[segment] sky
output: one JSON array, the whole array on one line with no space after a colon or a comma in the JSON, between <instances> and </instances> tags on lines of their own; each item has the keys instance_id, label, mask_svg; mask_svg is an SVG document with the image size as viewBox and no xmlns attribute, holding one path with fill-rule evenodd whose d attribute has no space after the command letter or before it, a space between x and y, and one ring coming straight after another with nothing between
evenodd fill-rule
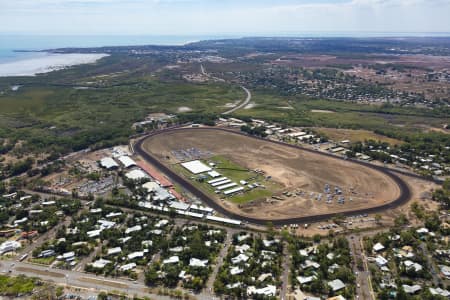
<instances>
[{"instance_id":1,"label":"sky","mask_svg":"<svg viewBox=\"0 0 450 300\"><path fill-rule=\"evenodd\" d=\"M0 0L0 34L15 34L96 35L100 34L123 35L213 35L226 34L251 35L286 35L302 33L339 32L348 32L363 33L368 32L403 33L450 32L450 0L269 0Z\"/></svg>"}]
</instances>

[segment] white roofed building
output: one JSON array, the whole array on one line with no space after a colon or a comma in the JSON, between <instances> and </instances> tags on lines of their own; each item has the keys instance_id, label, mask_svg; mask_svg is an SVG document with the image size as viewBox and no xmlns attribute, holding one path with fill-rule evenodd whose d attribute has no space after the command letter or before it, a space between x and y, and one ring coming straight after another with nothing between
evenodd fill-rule
<instances>
[{"instance_id":1,"label":"white roofed building","mask_svg":"<svg viewBox=\"0 0 450 300\"><path fill-rule=\"evenodd\" d=\"M14 251L20 248L21 247L21 243L16 241L4 241L0 246L0 255L1 255L5 253Z\"/></svg>"},{"instance_id":2,"label":"white roofed building","mask_svg":"<svg viewBox=\"0 0 450 300\"><path fill-rule=\"evenodd\" d=\"M373 251L376 252L378 252L383 250L386 248L380 243L376 243L373 247Z\"/></svg>"},{"instance_id":3,"label":"white roofed building","mask_svg":"<svg viewBox=\"0 0 450 300\"><path fill-rule=\"evenodd\" d=\"M126 168L133 167L131 166L136 166L136 162L128 156L119 156L118 159L122 165Z\"/></svg>"},{"instance_id":4,"label":"white roofed building","mask_svg":"<svg viewBox=\"0 0 450 300\"><path fill-rule=\"evenodd\" d=\"M345 288L346 285L339 279L334 279L336 280L330 281L329 280L328 285L334 292Z\"/></svg>"},{"instance_id":5,"label":"white roofed building","mask_svg":"<svg viewBox=\"0 0 450 300\"><path fill-rule=\"evenodd\" d=\"M375 260L375 264L376 263L378 267L382 267L386 265L387 265L388 261L383 257L384 256L378 255Z\"/></svg>"},{"instance_id":6,"label":"white roofed building","mask_svg":"<svg viewBox=\"0 0 450 300\"><path fill-rule=\"evenodd\" d=\"M233 275L237 275L242 273L245 271L241 268L237 267L234 267L230 269L230 274Z\"/></svg>"},{"instance_id":7,"label":"white roofed building","mask_svg":"<svg viewBox=\"0 0 450 300\"><path fill-rule=\"evenodd\" d=\"M209 260L202 260L195 258L191 258L189 264L189 266L194 267L207 267L208 261Z\"/></svg>"},{"instance_id":8,"label":"white roofed building","mask_svg":"<svg viewBox=\"0 0 450 300\"><path fill-rule=\"evenodd\" d=\"M131 270L135 268L136 268L136 263L128 263L130 264L126 264L119 267L119 270L123 272Z\"/></svg>"},{"instance_id":9,"label":"white roofed building","mask_svg":"<svg viewBox=\"0 0 450 300\"><path fill-rule=\"evenodd\" d=\"M118 168L119 166L115 160L113 158L109 157L105 157L100 160L100 166L107 169L111 169Z\"/></svg>"},{"instance_id":10,"label":"white roofed building","mask_svg":"<svg viewBox=\"0 0 450 300\"><path fill-rule=\"evenodd\" d=\"M116 248L111 248L107 250L107 253L108 257L110 255L115 255L121 253L122 251L121 247L114 247Z\"/></svg>"},{"instance_id":11,"label":"white roofed building","mask_svg":"<svg viewBox=\"0 0 450 300\"><path fill-rule=\"evenodd\" d=\"M138 251L128 254L127 258L130 260L137 259L135 258L140 258L144 257L144 251Z\"/></svg>"},{"instance_id":12,"label":"white roofed building","mask_svg":"<svg viewBox=\"0 0 450 300\"><path fill-rule=\"evenodd\" d=\"M178 256L171 256L173 257L169 257L168 259L163 260L162 264L169 264L178 263L180 261Z\"/></svg>"},{"instance_id":13,"label":"white roofed building","mask_svg":"<svg viewBox=\"0 0 450 300\"><path fill-rule=\"evenodd\" d=\"M246 255L241 253L241 254L237 255L239 256L234 257L231 259L232 263L233 264L237 264L241 262L245 262L250 258Z\"/></svg>"},{"instance_id":14,"label":"white roofed building","mask_svg":"<svg viewBox=\"0 0 450 300\"><path fill-rule=\"evenodd\" d=\"M146 179L150 177L145 173L145 172L140 169L135 169L125 174L126 177L131 180L137 180Z\"/></svg>"},{"instance_id":15,"label":"white roofed building","mask_svg":"<svg viewBox=\"0 0 450 300\"><path fill-rule=\"evenodd\" d=\"M258 289L254 286L249 286L247 289L247 294L248 296L257 295L263 295L268 297L272 297L276 296L276 287L273 285L267 285L266 287Z\"/></svg>"},{"instance_id":16,"label":"white roofed building","mask_svg":"<svg viewBox=\"0 0 450 300\"><path fill-rule=\"evenodd\" d=\"M208 175L213 178L216 178L221 176L221 174L216 171L213 170L213 171L208 172Z\"/></svg>"},{"instance_id":17,"label":"white roofed building","mask_svg":"<svg viewBox=\"0 0 450 300\"><path fill-rule=\"evenodd\" d=\"M310 276L299 276L296 278L299 283L302 284L306 284L311 283L314 279L318 278L314 275Z\"/></svg>"},{"instance_id":18,"label":"white roofed building","mask_svg":"<svg viewBox=\"0 0 450 300\"><path fill-rule=\"evenodd\" d=\"M160 189L160 185L157 183L153 181L149 181L142 185L143 188L147 190L147 192L155 192L159 187Z\"/></svg>"},{"instance_id":19,"label":"white roofed building","mask_svg":"<svg viewBox=\"0 0 450 300\"><path fill-rule=\"evenodd\" d=\"M135 226L127 228L125 231L125 234L128 234L133 232L140 231L142 230L142 226L140 225L135 225Z\"/></svg>"},{"instance_id":20,"label":"white roofed building","mask_svg":"<svg viewBox=\"0 0 450 300\"><path fill-rule=\"evenodd\" d=\"M402 287L405 292L405 293L410 294L414 294L421 290L422 288L421 286L416 284L417 285L412 285L412 286L404 284L403 286L402 284Z\"/></svg>"},{"instance_id":21,"label":"white roofed building","mask_svg":"<svg viewBox=\"0 0 450 300\"><path fill-rule=\"evenodd\" d=\"M188 162L182 163L180 164L189 171L194 174L198 174L211 171L213 169L200 161L198 160Z\"/></svg>"},{"instance_id":22,"label":"white roofed building","mask_svg":"<svg viewBox=\"0 0 450 300\"><path fill-rule=\"evenodd\" d=\"M100 260L96 260L93 264L92 262L91 266L98 269L103 269L107 264L111 263L111 261L103 259L98 259Z\"/></svg>"},{"instance_id":23,"label":"white roofed building","mask_svg":"<svg viewBox=\"0 0 450 300\"><path fill-rule=\"evenodd\" d=\"M177 210L185 211L188 210L189 206L190 205L182 202L175 202L177 201L170 203L170 208Z\"/></svg>"}]
</instances>

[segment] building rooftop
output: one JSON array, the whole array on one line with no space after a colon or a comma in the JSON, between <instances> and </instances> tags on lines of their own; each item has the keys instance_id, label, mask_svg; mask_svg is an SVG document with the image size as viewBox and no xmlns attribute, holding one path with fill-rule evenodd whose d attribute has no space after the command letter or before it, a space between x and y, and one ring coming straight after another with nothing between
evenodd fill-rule
<instances>
[{"instance_id":1,"label":"building rooftop","mask_svg":"<svg viewBox=\"0 0 450 300\"><path fill-rule=\"evenodd\" d=\"M136 162L128 156L122 156L118 157L118 159L122 164L125 168L128 168L132 166L136 166Z\"/></svg>"},{"instance_id":2,"label":"building rooftop","mask_svg":"<svg viewBox=\"0 0 450 300\"><path fill-rule=\"evenodd\" d=\"M125 174L125 175L128 179L135 180L139 180L149 178L149 177L145 172L140 169L135 169Z\"/></svg>"},{"instance_id":3,"label":"building rooftop","mask_svg":"<svg viewBox=\"0 0 450 300\"><path fill-rule=\"evenodd\" d=\"M198 174L211 171L212 170L211 168L200 161L199 160L195 160L193 161L187 162L180 164L189 171L194 174Z\"/></svg>"},{"instance_id":4,"label":"building rooftop","mask_svg":"<svg viewBox=\"0 0 450 300\"><path fill-rule=\"evenodd\" d=\"M105 157L100 160L100 165L105 168L108 169L118 168L119 166L115 160L113 158L109 157Z\"/></svg>"},{"instance_id":5,"label":"building rooftop","mask_svg":"<svg viewBox=\"0 0 450 300\"><path fill-rule=\"evenodd\" d=\"M345 288L346 286L340 279L336 279L332 281L330 281L328 282L328 286L334 291L338 291Z\"/></svg>"}]
</instances>

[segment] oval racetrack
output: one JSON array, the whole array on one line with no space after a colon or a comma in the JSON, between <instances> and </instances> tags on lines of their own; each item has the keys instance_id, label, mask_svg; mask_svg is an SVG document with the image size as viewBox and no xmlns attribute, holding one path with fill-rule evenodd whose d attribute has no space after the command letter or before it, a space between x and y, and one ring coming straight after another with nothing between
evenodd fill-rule
<instances>
[{"instance_id":1,"label":"oval racetrack","mask_svg":"<svg viewBox=\"0 0 450 300\"><path fill-rule=\"evenodd\" d=\"M348 162L372 169L385 175L391 179L397 186L399 190L398 196L390 202L368 208L357 209L343 212L319 214L298 217L276 218L266 217L268 218L253 217L237 213L229 210L222 206L215 200L197 188L182 176L177 174L164 164L155 156L144 150L143 145L146 139L169 133L196 130L204 130L225 132L263 141L267 143L272 143L326 157L342 160L346 159L334 155L298 146L247 135L243 133L223 128L207 127L200 128L174 128L157 131L146 136L138 141L134 146L134 151L147 161L152 164L174 181L205 203L207 205L211 207L221 214L225 216L243 221L260 225L264 225L271 221L275 225L282 225L317 222L327 220L338 214L348 216L358 214L380 213L389 209L392 209L406 203L411 197L411 191L407 183L387 168L356 160L345 160Z\"/></svg>"}]
</instances>

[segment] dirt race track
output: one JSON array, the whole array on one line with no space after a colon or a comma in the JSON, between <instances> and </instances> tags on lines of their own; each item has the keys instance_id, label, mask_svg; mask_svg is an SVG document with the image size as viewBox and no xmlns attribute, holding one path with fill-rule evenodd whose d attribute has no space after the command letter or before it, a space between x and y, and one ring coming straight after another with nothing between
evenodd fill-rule
<instances>
[{"instance_id":1,"label":"dirt race track","mask_svg":"<svg viewBox=\"0 0 450 300\"><path fill-rule=\"evenodd\" d=\"M316 221L327 218L338 213L348 214L381 211L404 203L410 199L410 189L402 179L380 167L357 161L346 160L312 150L252 137L233 131L215 128L185 128L159 131L138 142L135 147L136 152L195 195L222 214L255 223L273 222L280 225L284 224ZM182 177L172 171L170 165L178 162L172 154L172 150L194 148L224 156L238 164L249 169L261 169L284 187L279 192L287 191L292 193L293 197L285 197L280 201L262 199L241 207L228 201L220 200L216 195L207 195L190 184L188 179ZM340 187L346 200L344 204L338 204L336 200L329 204L325 203L325 199L319 201L309 195L323 193L325 184L329 184L332 188L336 186Z\"/></svg>"}]
</instances>

